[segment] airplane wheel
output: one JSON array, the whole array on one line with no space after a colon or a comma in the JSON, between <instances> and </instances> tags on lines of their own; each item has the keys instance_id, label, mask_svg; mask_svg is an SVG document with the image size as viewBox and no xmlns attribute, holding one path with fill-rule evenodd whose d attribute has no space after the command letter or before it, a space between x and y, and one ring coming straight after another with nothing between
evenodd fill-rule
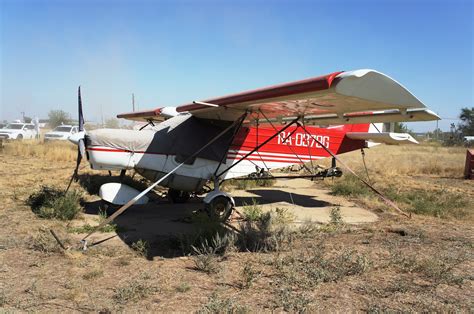
<instances>
[{"instance_id":1,"label":"airplane wheel","mask_svg":"<svg viewBox=\"0 0 474 314\"><path fill-rule=\"evenodd\" d=\"M168 196L170 200L174 203L186 203L189 199L190 197L190 193L189 192L173 189L169 189L168 192Z\"/></svg>"},{"instance_id":2,"label":"airplane wheel","mask_svg":"<svg viewBox=\"0 0 474 314\"><path fill-rule=\"evenodd\" d=\"M206 209L208 214L211 218L221 222L225 222L230 216L232 212L233 208L232 201L231 203L230 199L224 196L216 196L208 205L207 203Z\"/></svg>"}]
</instances>

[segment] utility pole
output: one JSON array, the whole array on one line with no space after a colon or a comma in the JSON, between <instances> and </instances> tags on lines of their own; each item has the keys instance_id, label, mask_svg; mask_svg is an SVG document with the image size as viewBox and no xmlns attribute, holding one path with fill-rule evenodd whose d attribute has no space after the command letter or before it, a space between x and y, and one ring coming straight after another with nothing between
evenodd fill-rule
<instances>
[{"instance_id":1,"label":"utility pole","mask_svg":"<svg viewBox=\"0 0 474 314\"><path fill-rule=\"evenodd\" d=\"M132 104L133 112L135 112L135 100L134 93L132 93Z\"/></svg>"},{"instance_id":2,"label":"utility pole","mask_svg":"<svg viewBox=\"0 0 474 314\"><path fill-rule=\"evenodd\" d=\"M103 111L102 104L100 105L101 121L101 126L103 129L104 125L104 120Z\"/></svg>"}]
</instances>

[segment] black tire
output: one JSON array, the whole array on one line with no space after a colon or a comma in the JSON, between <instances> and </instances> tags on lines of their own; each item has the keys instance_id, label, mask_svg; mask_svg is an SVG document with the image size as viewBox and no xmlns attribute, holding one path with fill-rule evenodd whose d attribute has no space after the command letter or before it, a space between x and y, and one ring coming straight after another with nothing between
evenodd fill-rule
<instances>
[{"instance_id":1,"label":"black tire","mask_svg":"<svg viewBox=\"0 0 474 314\"><path fill-rule=\"evenodd\" d=\"M168 191L168 198L174 203L185 203L189 200L190 196L190 194L189 192L173 189L170 188Z\"/></svg>"},{"instance_id":2,"label":"black tire","mask_svg":"<svg viewBox=\"0 0 474 314\"><path fill-rule=\"evenodd\" d=\"M23 138L22 134L19 134L16 139L17 140L21 141Z\"/></svg>"},{"instance_id":3,"label":"black tire","mask_svg":"<svg viewBox=\"0 0 474 314\"><path fill-rule=\"evenodd\" d=\"M232 201L227 197L221 195L214 198L210 203L206 205L206 210L210 218L217 221L222 222L227 221L231 214L233 209Z\"/></svg>"}]
</instances>

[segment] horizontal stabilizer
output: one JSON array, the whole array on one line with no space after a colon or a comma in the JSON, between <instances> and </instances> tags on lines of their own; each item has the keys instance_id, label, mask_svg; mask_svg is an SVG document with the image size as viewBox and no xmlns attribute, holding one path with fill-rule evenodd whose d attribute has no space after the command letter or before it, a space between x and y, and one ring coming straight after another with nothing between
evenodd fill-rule
<instances>
[{"instance_id":1,"label":"horizontal stabilizer","mask_svg":"<svg viewBox=\"0 0 474 314\"><path fill-rule=\"evenodd\" d=\"M370 141L378 143L393 144L419 144L410 134L406 133L397 133L387 132L377 133L355 132L349 132L345 134L349 139L365 140Z\"/></svg>"},{"instance_id":2,"label":"horizontal stabilizer","mask_svg":"<svg viewBox=\"0 0 474 314\"><path fill-rule=\"evenodd\" d=\"M320 125L352 124L369 123L386 123L399 122L422 121L427 121L438 120L440 119L437 114L426 108L421 108L419 109L409 109L405 111L397 110L390 110L374 112L344 114L346 115L339 116L335 114L331 115L309 116L304 117L307 124Z\"/></svg>"}]
</instances>

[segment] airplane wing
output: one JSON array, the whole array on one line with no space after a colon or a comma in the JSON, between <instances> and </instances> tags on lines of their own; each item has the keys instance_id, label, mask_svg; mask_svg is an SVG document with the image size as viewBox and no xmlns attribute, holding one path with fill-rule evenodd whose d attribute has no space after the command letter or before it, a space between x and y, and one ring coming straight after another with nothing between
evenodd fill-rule
<instances>
[{"instance_id":1,"label":"airplane wing","mask_svg":"<svg viewBox=\"0 0 474 314\"><path fill-rule=\"evenodd\" d=\"M279 121L292 120L298 117L303 117L306 123L319 125L414 121L427 121L440 119L435 113L426 108L424 104L399 83L391 78L377 71L367 69L344 72L337 72L327 75L289 83L277 85L245 92L186 104L176 107L170 107L158 108L154 110L120 114L116 117L144 121L156 120L160 121L175 114L184 113L190 113L197 118L230 121L235 121L245 112L251 112L253 119L259 119L260 123Z\"/></svg>"}]
</instances>

